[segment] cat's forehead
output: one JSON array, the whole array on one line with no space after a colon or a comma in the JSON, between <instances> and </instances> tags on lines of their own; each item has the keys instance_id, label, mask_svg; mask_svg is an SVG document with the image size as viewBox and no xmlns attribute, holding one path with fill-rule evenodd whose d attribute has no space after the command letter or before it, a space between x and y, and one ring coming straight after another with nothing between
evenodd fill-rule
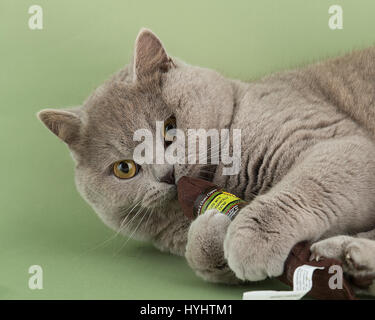
<instances>
[{"instance_id":1,"label":"cat's forehead","mask_svg":"<svg viewBox=\"0 0 375 320\"><path fill-rule=\"evenodd\" d=\"M89 126L104 129L105 132L111 128L121 127L124 130L133 132L138 129L143 128L147 128L150 124L150 120L161 119L167 114L166 106L162 98L160 86L153 81L142 83L136 83L121 81L110 81L97 89L85 103L84 108L87 115L87 121Z\"/></svg>"},{"instance_id":2,"label":"cat's forehead","mask_svg":"<svg viewBox=\"0 0 375 320\"><path fill-rule=\"evenodd\" d=\"M106 83L94 91L92 95L88 98L83 107L85 115L85 141L81 152L87 154L91 154L90 149L96 152L100 149L108 151L112 149L113 152L131 152L139 142L133 140L134 132L140 129L155 130L156 121L161 121L169 116L169 112L162 98L160 87L153 80L145 83L135 83L115 80Z\"/></svg>"}]
</instances>

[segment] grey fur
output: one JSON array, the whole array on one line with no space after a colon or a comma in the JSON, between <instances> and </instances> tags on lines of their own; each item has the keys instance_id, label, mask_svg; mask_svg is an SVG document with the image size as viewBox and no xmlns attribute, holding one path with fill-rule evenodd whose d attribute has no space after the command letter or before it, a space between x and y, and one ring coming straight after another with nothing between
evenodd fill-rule
<instances>
[{"instance_id":1,"label":"grey fur","mask_svg":"<svg viewBox=\"0 0 375 320\"><path fill-rule=\"evenodd\" d=\"M314 246L314 254L328 255L332 252L347 263L343 253L352 242L355 248L351 257L359 261L346 271L375 273L375 241L347 237L375 228L375 98L375 49L371 48L302 69L277 74L253 83L248 83L227 79L212 70L188 65L167 55L160 41L151 31L143 29L137 37L134 61L97 89L80 108L71 110L43 110L38 115L50 130L67 143L76 162L76 183L79 191L107 225L126 234L151 241L162 250L186 256L188 262L198 275L209 281L234 283L243 280L259 280L280 275L286 258L291 248L299 241L308 240L313 242L323 239ZM144 165L140 174L129 180L119 180L111 172L111 165L118 160L131 159L136 142L132 141L133 132L140 127L154 130L156 120L163 121L173 114L176 118L178 127L185 131L189 128L242 128L242 171L236 176L221 176L222 165L174 165L176 178L186 175L201 177L205 175L226 189L250 202L232 223L227 219L212 212L199 217L192 223L183 216L177 203L175 186L160 182L160 178L172 168L168 165ZM331 237L345 235L342 241ZM355 265L360 265L362 270L356 270Z\"/></svg>"}]
</instances>

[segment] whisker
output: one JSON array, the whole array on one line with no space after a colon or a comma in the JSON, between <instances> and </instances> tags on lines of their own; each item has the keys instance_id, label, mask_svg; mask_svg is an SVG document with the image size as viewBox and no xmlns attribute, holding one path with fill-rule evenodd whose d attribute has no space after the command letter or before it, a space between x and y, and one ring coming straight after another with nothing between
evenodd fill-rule
<instances>
[{"instance_id":1,"label":"whisker","mask_svg":"<svg viewBox=\"0 0 375 320\"><path fill-rule=\"evenodd\" d=\"M123 229L123 225L126 220L129 216L128 214L122 221L118 230L108 238L91 248L90 248L82 253L80 256L80 257L91 252L100 248L104 246L108 243L116 238L120 234ZM128 208L127 209L128 211L131 207L130 213L129 211L129 215L142 200L139 200L135 205Z\"/></svg>"},{"instance_id":2,"label":"whisker","mask_svg":"<svg viewBox=\"0 0 375 320\"><path fill-rule=\"evenodd\" d=\"M142 201L142 199L136 203L128 213L123 213L121 213L125 215L126 214L126 216L123 220L120 225L120 231L121 231L123 226L126 221L130 216L133 211Z\"/></svg>"},{"instance_id":3,"label":"whisker","mask_svg":"<svg viewBox=\"0 0 375 320\"><path fill-rule=\"evenodd\" d=\"M123 226L122 230L126 229L143 211L145 208L141 206L133 217Z\"/></svg>"},{"instance_id":4,"label":"whisker","mask_svg":"<svg viewBox=\"0 0 375 320\"><path fill-rule=\"evenodd\" d=\"M149 215L148 213L148 217L145 223L145 225L144 229L147 229L148 224L150 220L150 218L153 214L155 209L153 208L150 213Z\"/></svg>"},{"instance_id":5,"label":"whisker","mask_svg":"<svg viewBox=\"0 0 375 320\"><path fill-rule=\"evenodd\" d=\"M115 255L119 253L126 245L133 236L138 229L142 222L144 218L147 214L150 208L146 208L148 209L144 212L142 217L134 230L130 235L129 237L128 235L128 238L125 242L115 254Z\"/></svg>"}]
</instances>

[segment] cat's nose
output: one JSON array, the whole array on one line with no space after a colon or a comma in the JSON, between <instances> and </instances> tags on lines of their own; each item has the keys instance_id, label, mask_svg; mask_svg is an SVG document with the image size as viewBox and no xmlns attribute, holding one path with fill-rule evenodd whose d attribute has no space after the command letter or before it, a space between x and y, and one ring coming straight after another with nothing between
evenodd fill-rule
<instances>
[{"instance_id":1,"label":"cat's nose","mask_svg":"<svg viewBox=\"0 0 375 320\"><path fill-rule=\"evenodd\" d=\"M163 182L169 184L175 184L175 180L174 169L171 170L165 175L161 178L160 177L160 182Z\"/></svg>"}]
</instances>

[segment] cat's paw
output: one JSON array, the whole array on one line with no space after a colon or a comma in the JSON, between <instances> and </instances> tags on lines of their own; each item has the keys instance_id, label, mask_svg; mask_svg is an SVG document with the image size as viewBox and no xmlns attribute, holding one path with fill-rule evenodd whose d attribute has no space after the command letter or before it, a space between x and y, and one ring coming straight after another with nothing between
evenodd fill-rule
<instances>
[{"instance_id":1,"label":"cat's paw","mask_svg":"<svg viewBox=\"0 0 375 320\"><path fill-rule=\"evenodd\" d=\"M343 268L345 272L355 277L361 277L371 275L375 275L375 241L367 239L357 238L346 236L337 236L319 241L311 246L311 259L329 258L333 258L337 259L343 263Z\"/></svg>"},{"instance_id":2,"label":"cat's paw","mask_svg":"<svg viewBox=\"0 0 375 320\"><path fill-rule=\"evenodd\" d=\"M288 237L288 233L284 234L278 226L267 225L264 221L259 220L253 216L240 213L228 228L227 235L224 244L224 252L229 266L234 272L237 277L243 280L257 281L262 280L268 277L275 277L282 274L284 267L284 263L288 256L290 250L295 243Z\"/></svg>"},{"instance_id":3,"label":"cat's paw","mask_svg":"<svg viewBox=\"0 0 375 320\"><path fill-rule=\"evenodd\" d=\"M354 270L360 273L371 273L375 274L375 241L364 239L355 239L358 241L354 241L348 244L345 251L345 260L347 265L350 270Z\"/></svg>"},{"instance_id":4,"label":"cat's paw","mask_svg":"<svg viewBox=\"0 0 375 320\"><path fill-rule=\"evenodd\" d=\"M223 246L224 238L228 227L231 221L226 215L220 213L216 210L209 210L195 219L192 223L189 229L185 256L191 268L195 271L197 275L210 282L236 283L238 280L228 266L224 257Z\"/></svg>"},{"instance_id":5,"label":"cat's paw","mask_svg":"<svg viewBox=\"0 0 375 320\"><path fill-rule=\"evenodd\" d=\"M348 242L350 242L351 237L347 236L337 236L329 238L317 242L313 244L310 249L311 253L310 260L314 260L319 261L322 257L336 259L341 261L344 256L345 248Z\"/></svg>"}]
</instances>

